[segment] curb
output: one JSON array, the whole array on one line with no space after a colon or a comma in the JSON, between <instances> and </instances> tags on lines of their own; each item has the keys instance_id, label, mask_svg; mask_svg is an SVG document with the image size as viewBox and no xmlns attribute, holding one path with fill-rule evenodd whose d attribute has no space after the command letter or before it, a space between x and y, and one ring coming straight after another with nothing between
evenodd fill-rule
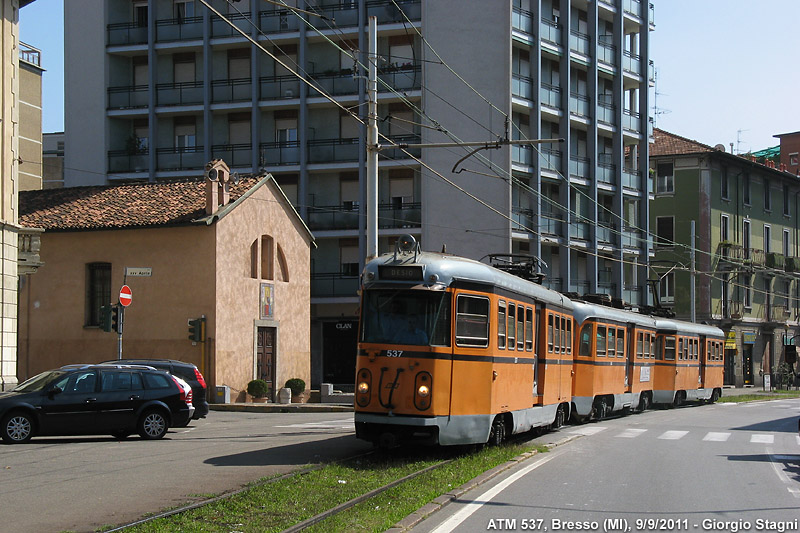
<instances>
[{"instance_id":1,"label":"curb","mask_svg":"<svg viewBox=\"0 0 800 533\"><path fill-rule=\"evenodd\" d=\"M401 533L409 531L453 501L459 498L469 491L491 480L504 472L517 466L540 453L537 451L531 451L520 455L477 476L468 482L449 492L438 497L431 502L410 514L390 528L385 533ZM568 436L563 439L548 445L550 447L562 446L583 436L578 434Z\"/></svg>"},{"instance_id":2,"label":"curb","mask_svg":"<svg viewBox=\"0 0 800 533\"><path fill-rule=\"evenodd\" d=\"M330 404L310 404L306 403L286 404L261 404L239 403L237 404L212 404L209 406L211 411L235 412L276 413L313 412L321 413L330 412L353 412L354 408L350 405Z\"/></svg>"}]
</instances>

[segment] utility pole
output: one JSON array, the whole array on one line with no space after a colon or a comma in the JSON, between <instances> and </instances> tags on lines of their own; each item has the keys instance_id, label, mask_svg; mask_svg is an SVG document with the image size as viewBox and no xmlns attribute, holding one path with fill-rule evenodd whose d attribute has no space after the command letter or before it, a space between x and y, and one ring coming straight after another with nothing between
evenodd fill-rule
<instances>
[{"instance_id":1,"label":"utility pole","mask_svg":"<svg viewBox=\"0 0 800 533\"><path fill-rule=\"evenodd\" d=\"M378 153L380 149L378 144L377 106L377 16L369 16L368 21L368 71L367 90L368 106L367 129L367 155L366 159L367 189L367 225L366 260L369 261L378 256Z\"/></svg>"},{"instance_id":2,"label":"utility pole","mask_svg":"<svg viewBox=\"0 0 800 533\"><path fill-rule=\"evenodd\" d=\"M696 273L695 256L695 221L691 219L690 228L690 304L691 322L696 323L695 290Z\"/></svg>"}]
</instances>

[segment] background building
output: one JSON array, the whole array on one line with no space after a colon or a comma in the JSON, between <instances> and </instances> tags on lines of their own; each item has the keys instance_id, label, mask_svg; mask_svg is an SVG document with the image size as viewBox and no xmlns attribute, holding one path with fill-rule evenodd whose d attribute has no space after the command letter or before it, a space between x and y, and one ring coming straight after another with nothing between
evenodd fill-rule
<instances>
[{"instance_id":1,"label":"background building","mask_svg":"<svg viewBox=\"0 0 800 533\"><path fill-rule=\"evenodd\" d=\"M715 324L728 333L725 352L725 384L761 386L764 374L772 374L785 359L785 348L800 332L800 277L798 200L800 185L795 174L756 162L754 157L741 157L725 152L723 145L712 147L656 128L655 142L651 147L651 166L656 182L655 197L651 205L651 226L656 236L655 258L652 263L652 277L659 280L660 305L673 309L678 318L689 319L694 305L696 321ZM691 222L695 224L695 255L691 255ZM692 303L690 286L695 285L695 299Z\"/></svg>"},{"instance_id":2,"label":"background building","mask_svg":"<svg viewBox=\"0 0 800 533\"><path fill-rule=\"evenodd\" d=\"M41 51L25 43L20 42L19 47L20 98L19 149L20 153L19 182L19 190L34 190L42 188L42 159L43 155L42 142L42 75L44 71L41 67Z\"/></svg>"},{"instance_id":3,"label":"background building","mask_svg":"<svg viewBox=\"0 0 800 533\"><path fill-rule=\"evenodd\" d=\"M446 0L317 1L309 8L324 17L284 8L271 1L211 2L219 16L198 2L182 0L71 0L65 3L65 186L201 175L204 162L221 157L241 174L265 169L274 175L318 240L311 259L312 383L352 384L354 368L358 278L365 257L365 146L363 126L348 110L366 117L365 82L367 16L378 17L378 111L383 144L563 138L563 143L484 150L453 168L469 149L387 148L381 152L379 179L379 250L388 252L399 235L412 233L426 248L479 258L489 253L529 253L545 260L549 287L582 293L603 293L638 304L646 303L648 244L649 31L654 28L652 5L638 0L521 0L494 2L490 10L482 0ZM222 15L258 43L258 47L234 30Z\"/></svg>"},{"instance_id":4,"label":"background building","mask_svg":"<svg viewBox=\"0 0 800 533\"><path fill-rule=\"evenodd\" d=\"M42 188L58 188L64 186L64 132L56 132L52 133L42 133Z\"/></svg>"}]
</instances>

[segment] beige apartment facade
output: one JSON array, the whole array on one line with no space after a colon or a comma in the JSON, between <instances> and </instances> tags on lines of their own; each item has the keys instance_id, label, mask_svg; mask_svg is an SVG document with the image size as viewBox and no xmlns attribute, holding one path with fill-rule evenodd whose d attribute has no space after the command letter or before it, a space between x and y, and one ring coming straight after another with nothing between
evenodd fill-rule
<instances>
[{"instance_id":1,"label":"beige apartment facade","mask_svg":"<svg viewBox=\"0 0 800 533\"><path fill-rule=\"evenodd\" d=\"M217 387L229 387L231 401L245 401L246 383L255 378L267 379L276 391L290 378L298 377L310 383L310 296L309 267L312 236L271 176L229 182L229 194L221 181L182 180L149 184L88 187L25 192L21 197L22 219L43 229L43 266L37 276L27 278L20 293L20 379L63 364L96 362L118 358L119 334L102 330L99 306L117 303L122 284L130 286L133 301L123 312L122 357L169 358L192 362L202 370L212 392ZM189 340L188 320L201 318L206 322L200 342Z\"/></svg>"}]
</instances>

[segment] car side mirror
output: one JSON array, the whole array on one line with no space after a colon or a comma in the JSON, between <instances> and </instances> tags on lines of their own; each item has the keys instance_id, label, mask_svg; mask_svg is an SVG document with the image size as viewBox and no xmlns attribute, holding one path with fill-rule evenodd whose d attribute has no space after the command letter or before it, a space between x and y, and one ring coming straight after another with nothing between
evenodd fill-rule
<instances>
[{"instance_id":1,"label":"car side mirror","mask_svg":"<svg viewBox=\"0 0 800 533\"><path fill-rule=\"evenodd\" d=\"M52 386L47 392L48 398L52 399L57 395L63 392L61 388L57 386Z\"/></svg>"}]
</instances>

